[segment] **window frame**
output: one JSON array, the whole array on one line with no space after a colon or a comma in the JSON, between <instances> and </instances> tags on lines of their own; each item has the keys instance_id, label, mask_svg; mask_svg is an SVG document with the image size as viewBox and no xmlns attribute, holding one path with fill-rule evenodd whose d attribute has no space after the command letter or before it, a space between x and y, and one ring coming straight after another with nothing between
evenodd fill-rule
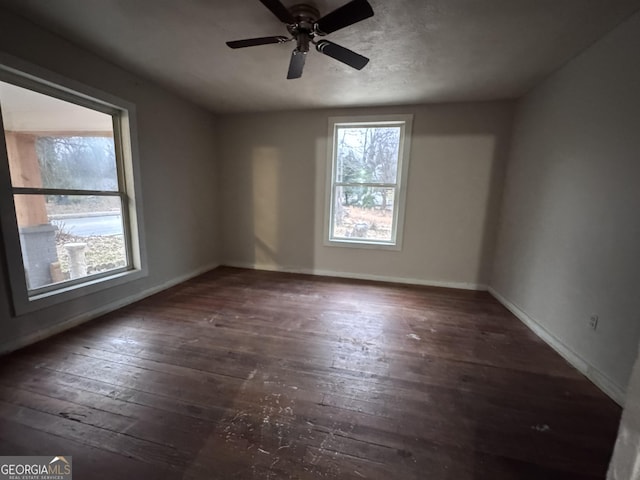
<instances>
[{"instance_id":1,"label":"window frame","mask_svg":"<svg viewBox=\"0 0 640 480\"><path fill-rule=\"evenodd\" d=\"M407 181L410 157L411 138L413 114L388 114L384 115L345 116L328 117L328 138L325 201L324 246L330 246L401 251L402 249L407 190ZM398 156L398 163L395 184L375 183L369 183L337 182L337 132L339 127L374 127L401 126ZM395 188L393 217L392 222L392 241L382 241L367 239L342 238L333 236L333 219L335 203L335 190L341 186L369 186L383 188Z\"/></svg>"},{"instance_id":2,"label":"window frame","mask_svg":"<svg viewBox=\"0 0 640 480\"><path fill-rule=\"evenodd\" d=\"M104 113L112 117L118 181L118 190L108 192L85 190L77 191L81 195L98 195L119 196L122 207L122 217L128 266L101 273L29 290L24 269L13 193L26 194L70 193L71 189L59 189L14 187L11 180L3 120L0 114L0 222L14 315L19 316L145 277L148 273L144 235L136 123L136 109L134 104L0 52L0 80L24 88Z\"/></svg>"}]
</instances>

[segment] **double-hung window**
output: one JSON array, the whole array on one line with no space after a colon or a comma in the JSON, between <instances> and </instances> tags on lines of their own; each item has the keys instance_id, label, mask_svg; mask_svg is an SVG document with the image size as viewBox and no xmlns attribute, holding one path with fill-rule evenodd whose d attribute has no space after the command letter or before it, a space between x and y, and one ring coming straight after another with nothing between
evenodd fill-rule
<instances>
[{"instance_id":1,"label":"double-hung window","mask_svg":"<svg viewBox=\"0 0 640 480\"><path fill-rule=\"evenodd\" d=\"M135 152L132 144L133 106L105 94L89 95L5 66L0 66L0 102L2 137L0 144L0 174L2 202L2 227L15 309L18 314L129 280L144 273L139 224L140 206L135 194Z\"/></svg>"},{"instance_id":2,"label":"double-hung window","mask_svg":"<svg viewBox=\"0 0 640 480\"><path fill-rule=\"evenodd\" d=\"M395 115L390 116L344 118L335 116L329 119L330 150L326 217L327 235L325 239L328 245L357 246L375 247L399 250L401 246L409 155L412 115Z\"/></svg>"}]
</instances>

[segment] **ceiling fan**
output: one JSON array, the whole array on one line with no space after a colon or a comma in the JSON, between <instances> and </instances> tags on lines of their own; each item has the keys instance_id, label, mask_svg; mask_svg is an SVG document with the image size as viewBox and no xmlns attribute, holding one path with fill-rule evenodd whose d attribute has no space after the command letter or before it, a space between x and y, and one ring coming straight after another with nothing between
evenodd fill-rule
<instances>
[{"instance_id":1,"label":"ceiling fan","mask_svg":"<svg viewBox=\"0 0 640 480\"><path fill-rule=\"evenodd\" d=\"M324 39L316 41L316 37L321 37L361 21L374 15L373 9L367 0L353 0L322 17L317 9L309 4L297 4L287 9L279 0L260 0L277 18L285 24L291 37L281 36L262 37L226 42L229 47L235 49L260 45L286 43L295 40L297 45L292 53L288 72L287 79L301 78L310 43L314 45L318 51L356 69L361 70L368 63L369 59L337 44Z\"/></svg>"}]
</instances>

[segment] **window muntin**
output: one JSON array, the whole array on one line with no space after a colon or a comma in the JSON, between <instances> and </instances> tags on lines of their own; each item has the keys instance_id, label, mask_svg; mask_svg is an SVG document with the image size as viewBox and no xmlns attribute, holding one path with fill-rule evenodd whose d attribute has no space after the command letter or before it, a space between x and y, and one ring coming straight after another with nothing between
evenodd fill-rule
<instances>
[{"instance_id":1,"label":"window muntin","mask_svg":"<svg viewBox=\"0 0 640 480\"><path fill-rule=\"evenodd\" d=\"M18 241L7 240L7 245L19 245L23 270L25 295L20 293L12 280L15 302L20 305L22 299L36 300L52 294L68 293L70 288L92 284L134 270L140 272L142 256L139 250L139 231L133 239L130 225L131 213L136 217L136 205L132 195L132 169L124 164L124 151L128 152L131 161L131 145L123 145L123 137L131 139L131 131L121 131L123 123L130 127L128 112L70 92L66 89L58 90L50 84L25 79L9 74L0 81L0 104L9 180L17 230L12 234L5 231L5 238L16 234ZM12 224L4 219L4 227Z\"/></svg>"},{"instance_id":2,"label":"window muntin","mask_svg":"<svg viewBox=\"0 0 640 480\"><path fill-rule=\"evenodd\" d=\"M364 245L384 247L399 247L404 209L405 188L402 182L408 163L408 126L411 122L411 116L404 115L382 120L330 119L330 130L332 146L328 218L328 245Z\"/></svg>"}]
</instances>

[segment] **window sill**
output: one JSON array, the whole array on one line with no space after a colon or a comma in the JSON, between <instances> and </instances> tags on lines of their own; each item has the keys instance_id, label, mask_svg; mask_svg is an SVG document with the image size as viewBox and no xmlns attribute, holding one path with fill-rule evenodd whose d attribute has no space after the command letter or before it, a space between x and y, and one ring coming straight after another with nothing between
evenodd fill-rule
<instances>
[{"instance_id":1,"label":"window sill","mask_svg":"<svg viewBox=\"0 0 640 480\"><path fill-rule=\"evenodd\" d=\"M325 241L325 246L334 247L338 247L355 248L377 250L402 251L399 242L394 243L388 242L380 242L361 240L335 239L330 239Z\"/></svg>"},{"instance_id":2,"label":"window sill","mask_svg":"<svg viewBox=\"0 0 640 480\"><path fill-rule=\"evenodd\" d=\"M22 292L22 295L14 293L14 312L17 317L23 315L52 306L67 302L117 286L131 282L147 276L147 271L143 269L134 269L123 272L119 272L109 276L101 277L78 284L64 287L48 292L30 296L26 292Z\"/></svg>"}]
</instances>

